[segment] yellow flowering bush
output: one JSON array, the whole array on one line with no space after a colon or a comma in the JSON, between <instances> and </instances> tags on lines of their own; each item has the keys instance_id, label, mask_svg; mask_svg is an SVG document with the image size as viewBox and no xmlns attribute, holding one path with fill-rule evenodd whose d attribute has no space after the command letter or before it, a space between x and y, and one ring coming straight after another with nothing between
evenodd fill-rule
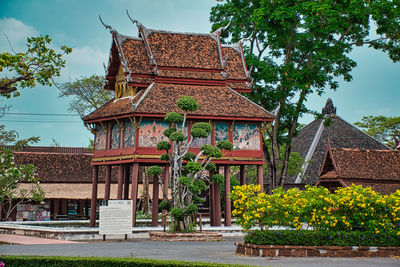
<instances>
[{"instance_id":1,"label":"yellow flowering bush","mask_svg":"<svg viewBox=\"0 0 400 267\"><path fill-rule=\"evenodd\" d=\"M236 186L231 194L234 206L233 214L237 219L238 223L246 230L256 227L264 229L275 225L291 227L298 230L305 226L311 227L316 230L331 230L340 231L361 230L376 234L396 231L396 226L400 223L400 190L390 195L382 195L367 187L365 188L359 185L353 185L349 187L337 189L334 193L330 193L328 189L322 187L306 186L306 190L300 190L296 188L285 191L281 188L276 189L271 194L259 193L259 185L251 185ZM397 230L400 236L400 230Z\"/></svg>"}]
</instances>

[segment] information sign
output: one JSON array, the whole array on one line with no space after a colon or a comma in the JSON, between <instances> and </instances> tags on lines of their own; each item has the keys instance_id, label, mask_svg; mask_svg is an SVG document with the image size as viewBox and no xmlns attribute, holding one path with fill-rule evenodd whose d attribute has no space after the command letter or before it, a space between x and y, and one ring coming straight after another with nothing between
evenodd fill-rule
<instances>
[{"instance_id":1,"label":"information sign","mask_svg":"<svg viewBox=\"0 0 400 267\"><path fill-rule=\"evenodd\" d=\"M105 200L100 203L99 232L100 235L121 234L132 234L132 200Z\"/></svg>"}]
</instances>

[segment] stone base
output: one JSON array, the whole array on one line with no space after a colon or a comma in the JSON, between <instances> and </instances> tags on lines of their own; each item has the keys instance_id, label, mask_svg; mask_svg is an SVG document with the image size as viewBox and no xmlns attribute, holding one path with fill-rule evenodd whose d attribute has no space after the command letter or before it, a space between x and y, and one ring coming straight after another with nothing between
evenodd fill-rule
<instances>
[{"instance_id":1,"label":"stone base","mask_svg":"<svg viewBox=\"0 0 400 267\"><path fill-rule=\"evenodd\" d=\"M222 241L222 234L220 233L212 232L208 232L180 233L158 232L149 231L150 238L151 240L156 241Z\"/></svg>"},{"instance_id":2,"label":"stone base","mask_svg":"<svg viewBox=\"0 0 400 267\"><path fill-rule=\"evenodd\" d=\"M400 247L367 247L349 246L345 247L339 246L314 246L272 245L257 245L242 243L235 243L236 247L236 254L251 256L270 257L387 257L400 256Z\"/></svg>"}]
</instances>

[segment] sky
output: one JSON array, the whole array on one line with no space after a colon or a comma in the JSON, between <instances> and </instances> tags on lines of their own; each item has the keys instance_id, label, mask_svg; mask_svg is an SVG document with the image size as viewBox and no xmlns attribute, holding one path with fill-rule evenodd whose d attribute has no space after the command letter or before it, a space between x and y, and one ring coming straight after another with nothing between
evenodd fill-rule
<instances>
[{"instance_id":1,"label":"sky","mask_svg":"<svg viewBox=\"0 0 400 267\"><path fill-rule=\"evenodd\" d=\"M52 47L59 49L63 44L73 48L73 52L65 57L67 65L55 82L60 83L95 74L104 75L103 62L108 62L108 55L111 44L111 35L102 25L98 18L99 13L105 23L111 25L119 32L126 35L137 36L137 29L126 16L125 10L128 9L132 17L138 20L148 28L185 32L210 32L209 14L212 6L216 5L216 0L100 0L96 1L68 0L0 0L0 52L5 51L11 52L10 46L4 34L6 34L14 50L18 52L25 51L26 37L48 34L53 40ZM352 70L353 81L348 83L339 80L340 86L336 91L329 90L322 96L313 95L308 99L307 107L320 112L328 97L332 98L339 116L351 123L358 121L366 115L400 116L400 63L393 63L384 53L366 48L358 48L350 55L359 65ZM48 146L56 143L62 146L87 146L93 135L84 127L80 117L68 111L68 99L58 97L58 88L38 86L21 90L21 96L11 99L1 99L0 105L6 104L10 106L8 113L69 114L69 116L43 115L22 115L6 114L0 121L8 129L15 129L22 138L40 135L41 141L35 145ZM314 117L304 116L299 123L308 124Z\"/></svg>"}]
</instances>

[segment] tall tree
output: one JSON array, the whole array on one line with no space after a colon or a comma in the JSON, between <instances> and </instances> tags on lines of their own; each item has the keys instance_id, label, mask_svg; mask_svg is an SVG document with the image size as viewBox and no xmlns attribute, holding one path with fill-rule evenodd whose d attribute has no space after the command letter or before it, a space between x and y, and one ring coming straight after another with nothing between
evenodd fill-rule
<instances>
[{"instance_id":1,"label":"tall tree","mask_svg":"<svg viewBox=\"0 0 400 267\"><path fill-rule=\"evenodd\" d=\"M232 20L232 24L222 33L222 37L234 43L247 36L248 42L245 47L246 61L251 72L253 91L251 97L268 110L274 110L275 119L271 126L265 128L264 153L268 164L271 188L282 186L288 171L289 158L292 148L292 140L297 132L298 118L309 111L305 104L310 95L316 93L320 95L328 88L334 89L338 88L337 78L342 78L348 82L352 80L351 71L357 63L348 56L355 46L366 46L386 52L393 61L400 60L400 1L383 0L379 1L362 0L344 1L327 0L323 1L302 0L226 0L212 8L210 16L213 31ZM375 25L376 38L370 38L369 34L372 25ZM279 155L281 145L285 148L283 160Z\"/></svg>"},{"instance_id":2,"label":"tall tree","mask_svg":"<svg viewBox=\"0 0 400 267\"><path fill-rule=\"evenodd\" d=\"M63 67L65 67L65 62L62 58L63 55L71 53L72 49L62 45L60 53L50 47L52 40L48 35L44 36L34 37L27 38L27 51L12 54L7 52L2 52L0 55L0 72L8 72L2 77L0 77L0 94L8 97L21 95L18 88L35 87L37 83L50 86L53 84L53 77L60 76L60 72Z\"/></svg>"},{"instance_id":3,"label":"tall tree","mask_svg":"<svg viewBox=\"0 0 400 267\"><path fill-rule=\"evenodd\" d=\"M400 116L395 117L375 116L369 115L371 116L363 116L360 122L355 122L354 124L362 129L366 133L382 142L388 146L394 149L399 146L400 138Z\"/></svg>"},{"instance_id":4,"label":"tall tree","mask_svg":"<svg viewBox=\"0 0 400 267\"><path fill-rule=\"evenodd\" d=\"M113 91L104 90L105 78L102 76L94 74L89 77L83 77L72 82L67 82L63 84L59 87L60 92L59 97L73 97L69 105L69 110L77 113L82 117L88 114L92 111L100 107L107 102L113 98Z\"/></svg>"}]
</instances>

